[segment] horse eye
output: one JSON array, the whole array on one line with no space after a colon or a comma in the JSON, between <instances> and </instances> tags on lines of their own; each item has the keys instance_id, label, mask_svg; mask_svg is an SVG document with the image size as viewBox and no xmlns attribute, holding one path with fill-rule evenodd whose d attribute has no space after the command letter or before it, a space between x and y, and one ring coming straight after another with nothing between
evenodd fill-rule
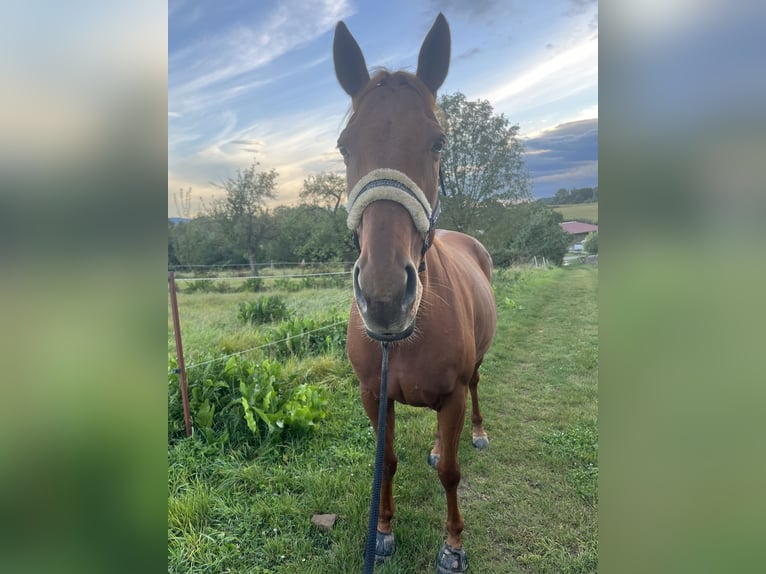
<instances>
[{"instance_id":1,"label":"horse eye","mask_svg":"<svg viewBox=\"0 0 766 574\"><path fill-rule=\"evenodd\" d=\"M346 159L348 158L349 154L348 150L345 146L341 145L338 145L338 149L342 156Z\"/></svg>"},{"instance_id":2,"label":"horse eye","mask_svg":"<svg viewBox=\"0 0 766 574\"><path fill-rule=\"evenodd\" d=\"M432 151L438 153L442 151L444 147L445 143L445 138L441 137L437 139L433 143L432 147Z\"/></svg>"}]
</instances>

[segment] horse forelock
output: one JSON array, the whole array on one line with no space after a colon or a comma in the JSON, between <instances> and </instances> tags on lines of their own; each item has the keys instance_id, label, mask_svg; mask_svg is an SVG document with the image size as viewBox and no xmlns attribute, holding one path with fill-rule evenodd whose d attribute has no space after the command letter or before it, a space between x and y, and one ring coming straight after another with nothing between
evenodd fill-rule
<instances>
[{"instance_id":1,"label":"horse forelock","mask_svg":"<svg viewBox=\"0 0 766 574\"><path fill-rule=\"evenodd\" d=\"M377 68L367 84L354 99L354 108L357 109L367 96L377 88L386 86L391 87L403 87L408 88L416 92L427 106L432 110L435 104L435 99L433 95L424 83L415 75L404 70L392 71L385 68Z\"/></svg>"}]
</instances>

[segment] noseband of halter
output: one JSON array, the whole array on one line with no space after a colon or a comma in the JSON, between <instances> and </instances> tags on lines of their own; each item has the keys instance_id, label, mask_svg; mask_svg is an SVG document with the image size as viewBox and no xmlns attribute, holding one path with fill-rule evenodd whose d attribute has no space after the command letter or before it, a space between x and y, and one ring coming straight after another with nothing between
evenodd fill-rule
<instances>
[{"instance_id":1,"label":"noseband of halter","mask_svg":"<svg viewBox=\"0 0 766 574\"><path fill-rule=\"evenodd\" d=\"M347 226L354 233L353 238L357 250L361 250L356 229L360 226L363 211L373 202L384 200L392 201L400 204L409 212L417 230L425 235L419 272L425 269L425 255L431 243L431 233L435 228L441 209L438 193L436 206L432 209L428 199L418 185L405 174L397 170L385 168L379 168L372 171L360 179L349 193ZM441 174L440 169L439 178L443 190Z\"/></svg>"}]
</instances>

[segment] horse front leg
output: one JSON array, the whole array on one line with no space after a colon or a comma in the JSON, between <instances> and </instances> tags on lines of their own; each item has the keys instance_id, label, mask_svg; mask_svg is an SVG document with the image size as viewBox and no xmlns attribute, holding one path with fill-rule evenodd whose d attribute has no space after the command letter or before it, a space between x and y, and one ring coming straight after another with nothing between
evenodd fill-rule
<instances>
[{"instance_id":1,"label":"horse front leg","mask_svg":"<svg viewBox=\"0 0 766 574\"><path fill-rule=\"evenodd\" d=\"M437 561L437 574L453 574L465 572L468 567L466 554L463 549L461 536L464 526L464 522L458 506L457 491L461 476L459 463L457 457L458 445L465 417L466 393L457 390L442 407L438 414L438 424L441 443L441 454L437 466L438 475L445 491L447 502L447 539L439 554Z\"/></svg>"},{"instance_id":2,"label":"horse front leg","mask_svg":"<svg viewBox=\"0 0 766 574\"><path fill-rule=\"evenodd\" d=\"M398 458L395 453L394 447L395 429L395 410L393 401L388 400L383 465L381 480L380 497L376 541L376 552L375 563L383 563L392 557L395 550L395 538L392 528L392 520L394 513L393 488L393 478L396 472L398 464ZM377 421L379 404L377 398L371 393L363 393L362 398L363 405L377 437L378 434Z\"/></svg>"},{"instance_id":3,"label":"horse front leg","mask_svg":"<svg viewBox=\"0 0 766 574\"><path fill-rule=\"evenodd\" d=\"M435 440L434 445L429 454L428 459L428 463L432 468L436 469L441 455L441 435L437 415L437 426L435 434Z\"/></svg>"}]
</instances>

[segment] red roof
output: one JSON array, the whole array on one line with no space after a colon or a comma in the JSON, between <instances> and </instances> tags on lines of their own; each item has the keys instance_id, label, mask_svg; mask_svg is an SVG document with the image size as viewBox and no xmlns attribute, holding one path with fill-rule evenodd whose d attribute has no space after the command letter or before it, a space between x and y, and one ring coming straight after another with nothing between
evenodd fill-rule
<instances>
[{"instance_id":1,"label":"red roof","mask_svg":"<svg viewBox=\"0 0 766 574\"><path fill-rule=\"evenodd\" d=\"M565 231L571 234L577 234L588 233L598 231L598 226L586 223L575 221L570 221L568 222L563 222L559 224Z\"/></svg>"}]
</instances>

